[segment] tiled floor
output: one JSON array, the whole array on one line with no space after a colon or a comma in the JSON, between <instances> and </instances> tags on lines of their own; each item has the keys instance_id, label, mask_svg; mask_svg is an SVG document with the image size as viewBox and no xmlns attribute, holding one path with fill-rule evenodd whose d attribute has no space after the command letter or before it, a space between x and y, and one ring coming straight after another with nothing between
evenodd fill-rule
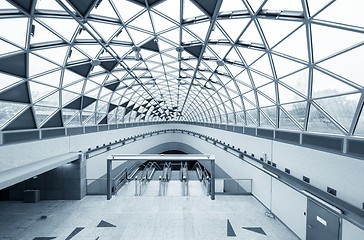
<instances>
[{"instance_id":1,"label":"tiled floor","mask_svg":"<svg viewBox=\"0 0 364 240\"><path fill-rule=\"evenodd\" d=\"M80 239L85 240L150 239L242 239L255 240L266 239L289 240L298 238L278 220L266 217L265 213L266 209L252 196L235 196L217 195L214 201L204 194L200 194L196 189L204 189L194 183L189 185L195 190L190 191L191 196L178 196L179 190L172 184L168 189L171 194L167 196L153 196L151 188L145 196L133 196L133 183L122 190L108 202L105 196L87 196L79 201L41 201L37 203L7 202L0 202L0 239L26 240L31 239ZM261 228L266 235L249 229Z\"/></svg>"}]
</instances>

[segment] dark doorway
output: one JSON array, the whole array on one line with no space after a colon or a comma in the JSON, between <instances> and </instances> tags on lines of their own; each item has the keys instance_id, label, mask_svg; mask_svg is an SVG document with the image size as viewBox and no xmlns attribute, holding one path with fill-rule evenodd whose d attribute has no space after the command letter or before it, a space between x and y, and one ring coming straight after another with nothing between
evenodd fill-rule
<instances>
[{"instance_id":1,"label":"dark doorway","mask_svg":"<svg viewBox=\"0 0 364 240\"><path fill-rule=\"evenodd\" d=\"M324 239L337 240L339 239L339 235L340 221L339 217L333 213L317 204L310 200L308 200L307 209L307 218L306 235L306 239L313 240L320 240Z\"/></svg>"},{"instance_id":2,"label":"dark doorway","mask_svg":"<svg viewBox=\"0 0 364 240\"><path fill-rule=\"evenodd\" d=\"M169 151L165 151L159 154L188 154L184 152L179 150L167 150Z\"/></svg>"}]
</instances>

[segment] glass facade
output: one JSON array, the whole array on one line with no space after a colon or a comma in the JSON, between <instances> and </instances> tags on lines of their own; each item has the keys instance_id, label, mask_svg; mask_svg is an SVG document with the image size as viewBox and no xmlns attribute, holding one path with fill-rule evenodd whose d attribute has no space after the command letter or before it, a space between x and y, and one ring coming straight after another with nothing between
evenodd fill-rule
<instances>
[{"instance_id":1,"label":"glass facade","mask_svg":"<svg viewBox=\"0 0 364 240\"><path fill-rule=\"evenodd\" d=\"M361 70L364 60L364 16L361 11L364 3L358 0L317 1L309 0L209 0L90 0L86 1L70 0L37 0L31 1L9 0L0 2L0 131L13 130L151 121L189 121L230 124L234 125L349 135L363 135L363 97L364 78Z\"/></svg>"}]
</instances>

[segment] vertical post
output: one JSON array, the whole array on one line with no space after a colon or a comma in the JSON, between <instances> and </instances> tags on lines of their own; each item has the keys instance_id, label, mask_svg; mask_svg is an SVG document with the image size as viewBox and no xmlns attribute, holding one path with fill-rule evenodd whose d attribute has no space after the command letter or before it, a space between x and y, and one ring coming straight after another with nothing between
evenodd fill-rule
<instances>
[{"instance_id":1,"label":"vertical post","mask_svg":"<svg viewBox=\"0 0 364 240\"><path fill-rule=\"evenodd\" d=\"M112 165L112 161L111 159L107 159L107 200L110 200L112 196L111 187L111 177Z\"/></svg>"},{"instance_id":2,"label":"vertical post","mask_svg":"<svg viewBox=\"0 0 364 240\"><path fill-rule=\"evenodd\" d=\"M211 185L210 183L211 189L210 193L211 199L211 200L215 200L215 161L213 160L211 160Z\"/></svg>"}]
</instances>

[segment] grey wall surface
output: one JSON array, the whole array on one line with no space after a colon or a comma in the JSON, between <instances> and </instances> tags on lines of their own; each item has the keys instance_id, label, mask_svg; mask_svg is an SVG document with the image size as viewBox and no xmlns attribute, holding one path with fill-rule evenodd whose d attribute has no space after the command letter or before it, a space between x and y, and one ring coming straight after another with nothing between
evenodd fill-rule
<instances>
[{"instance_id":1,"label":"grey wall surface","mask_svg":"<svg viewBox=\"0 0 364 240\"><path fill-rule=\"evenodd\" d=\"M86 161L78 160L51 170L33 178L24 181L3 190L2 196L4 200L18 200L22 201L24 198L24 190L40 190L40 200L81 200L86 194Z\"/></svg>"}]
</instances>

